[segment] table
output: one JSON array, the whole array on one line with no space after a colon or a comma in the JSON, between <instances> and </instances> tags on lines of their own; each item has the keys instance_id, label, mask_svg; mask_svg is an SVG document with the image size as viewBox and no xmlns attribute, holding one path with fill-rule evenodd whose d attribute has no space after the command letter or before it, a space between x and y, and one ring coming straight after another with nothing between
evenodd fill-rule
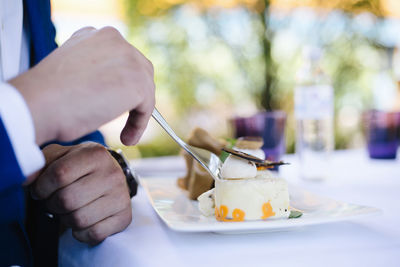
<instances>
[{"instance_id":1,"label":"table","mask_svg":"<svg viewBox=\"0 0 400 267\"><path fill-rule=\"evenodd\" d=\"M126 230L110 237L98 246L93 247L80 243L73 238L69 230L60 238L59 255L60 266L214 266L226 267L237 266L400 266L400 160L369 160L364 150L336 151L332 158L330 180L318 183L301 181L297 176L298 162L294 155L286 155L285 160L293 163L290 167L282 168L280 173L291 182L315 193L331 197L338 200L377 207L383 210L383 215L342 222L306 227L285 232L232 235L225 235L210 233L181 233L170 230L157 216L151 206L143 189L139 189L138 194L132 201L134 220ZM144 177L153 175L178 176L184 174L184 161L177 157L167 157L133 161L132 166Z\"/></svg>"}]
</instances>

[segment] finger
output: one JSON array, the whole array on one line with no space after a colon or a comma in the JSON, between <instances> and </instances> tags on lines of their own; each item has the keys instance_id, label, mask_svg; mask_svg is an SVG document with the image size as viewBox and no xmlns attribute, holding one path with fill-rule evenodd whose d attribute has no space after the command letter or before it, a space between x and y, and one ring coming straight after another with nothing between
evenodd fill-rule
<instances>
[{"instance_id":1,"label":"finger","mask_svg":"<svg viewBox=\"0 0 400 267\"><path fill-rule=\"evenodd\" d=\"M42 169L27 177L27 179L24 183L23 186L27 186L33 183L40 175L45 170L47 165L57 159L63 156L71 150L73 148L70 146L63 146L55 144L51 144L42 149L42 152L45 158L46 166Z\"/></svg>"},{"instance_id":2,"label":"finger","mask_svg":"<svg viewBox=\"0 0 400 267\"><path fill-rule=\"evenodd\" d=\"M113 188L114 183L112 179L107 179L110 177L99 177L99 175L107 175L105 174L99 174L95 172L79 179L74 182L66 187L62 188L51 195L47 202L47 208L52 212L56 214L63 214L71 212L76 210L85 206L104 195Z\"/></svg>"},{"instance_id":3,"label":"finger","mask_svg":"<svg viewBox=\"0 0 400 267\"><path fill-rule=\"evenodd\" d=\"M75 230L85 229L121 211L130 207L130 200L129 195L127 190L125 194L118 194L106 195L99 198L85 206L79 209L67 214L61 215L60 218L61 222L68 227L70 227Z\"/></svg>"},{"instance_id":4,"label":"finger","mask_svg":"<svg viewBox=\"0 0 400 267\"><path fill-rule=\"evenodd\" d=\"M106 149L102 147L95 148L95 149L89 146L85 146L85 147L71 151L60 158L51 163L36 180L31 189L34 196L39 199L47 198L56 191L93 172L97 166L102 161L100 157L104 157L103 152L107 153Z\"/></svg>"},{"instance_id":5,"label":"finger","mask_svg":"<svg viewBox=\"0 0 400 267\"><path fill-rule=\"evenodd\" d=\"M93 32L97 31L96 28L89 26L88 27L84 27L80 29L73 33L71 37L78 38L84 36L85 36L90 33L94 33Z\"/></svg>"},{"instance_id":6,"label":"finger","mask_svg":"<svg viewBox=\"0 0 400 267\"><path fill-rule=\"evenodd\" d=\"M132 219L132 212L130 207L112 216L107 218L88 228L83 230L73 230L72 233L73 235L78 241L87 243L93 245L95 245L101 242L109 236L122 231L129 225Z\"/></svg>"},{"instance_id":7,"label":"finger","mask_svg":"<svg viewBox=\"0 0 400 267\"><path fill-rule=\"evenodd\" d=\"M75 45L81 41L86 39L96 33L98 31L94 28L92 27L85 27L81 29L72 34L71 38L62 44L62 47L71 47L71 46Z\"/></svg>"},{"instance_id":8,"label":"finger","mask_svg":"<svg viewBox=\"0 0 400 267\"><path fill-rule=\"evenodd\" d=\"M143 133L146 128L152 112L154 105L150 106L148 107L140 109L140 107L129 113L129 116L125 126L122 131L120 139L123 144L128 145L133 145L137 144L143 134Z\"/></svg>"},{"instance_id":9,"label":"finger","mask_svg":"<svg viewBox=\"0 0 400 267\"><path fill-rule=\"evenodd\" d=\"M63 146L56 144L52 144L47 146L42 149L42 153L43 153L45 158L46 164L48 164L54 161L68 153L69 151L75 147L76 146Z\"/></svg>"}]
</instances>

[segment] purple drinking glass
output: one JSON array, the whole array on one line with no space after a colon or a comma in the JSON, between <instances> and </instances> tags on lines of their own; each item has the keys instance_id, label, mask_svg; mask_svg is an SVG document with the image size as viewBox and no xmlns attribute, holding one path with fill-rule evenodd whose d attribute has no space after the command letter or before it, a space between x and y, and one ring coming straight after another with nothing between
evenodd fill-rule
<instances>
[{"instance_id":1,"label":"purple drinking glass","mask_svg":"<svg viewBox=\"0 0 400 267\"><path fill-rule=\"evenodd\" d=\"M232 126L233 124L235 138L247 136L258 136L263 138L264 144L262 148L265 153L267 159L273 161L279 161L286 150L285 143L286 112L280 111L272 111L270 112L261 112L249 117L236 117L231 120Z\"/></svg>"},{"instance_id":2,"label":"purple drinking glass","mask_svg":"<svg viewBox=\"0 0 400 267\"><path fill-rule=\"evenodd\" d=\"M377 159L396 159L397 150L399 145L400 113L398 112L387 112L376 110L368 110L363 115L363 121L364 127L367 143L367 147L370 158Z\"/></svg>"}]
</instances>

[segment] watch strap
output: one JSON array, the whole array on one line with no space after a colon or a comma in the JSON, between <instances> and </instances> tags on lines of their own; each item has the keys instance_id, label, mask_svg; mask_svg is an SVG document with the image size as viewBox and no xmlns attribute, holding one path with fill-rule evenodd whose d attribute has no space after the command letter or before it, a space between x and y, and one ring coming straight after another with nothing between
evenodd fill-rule
<instances>
[{"instance_id":1,"label":"watch strap","mask_svg":"<svg viewBox=\"0 0 400 267\"><path fill-rule=\"evenodd\" d=\"M126 178L127 184L130 192L130 196L131 198L135 196L137 194L138 184L137 176L134 172L129 166L128 162L127 161L123 155L121 150L116 150L108 149L109 152L119 164Z\"/></svg>"}]
</instances>

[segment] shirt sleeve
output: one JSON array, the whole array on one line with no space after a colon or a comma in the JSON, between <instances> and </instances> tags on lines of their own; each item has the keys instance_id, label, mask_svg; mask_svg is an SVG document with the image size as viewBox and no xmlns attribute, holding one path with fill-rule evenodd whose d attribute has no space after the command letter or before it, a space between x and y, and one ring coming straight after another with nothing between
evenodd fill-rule
<instances>
[{"instance_id":1,"label":"shirt sleeve","mask_svg":"<svg viewBox=\"0 0 400 267\"><path fill-rule=\"evenodd\" d=\"M35 141L35 131L32 117L28 107L23 97L14 87L7 83L0 83L0 115L15 154L15 156L23 174L26 177L37 171L44 166L45 162L44 156Z\"/></svg>"}]
</instances>

